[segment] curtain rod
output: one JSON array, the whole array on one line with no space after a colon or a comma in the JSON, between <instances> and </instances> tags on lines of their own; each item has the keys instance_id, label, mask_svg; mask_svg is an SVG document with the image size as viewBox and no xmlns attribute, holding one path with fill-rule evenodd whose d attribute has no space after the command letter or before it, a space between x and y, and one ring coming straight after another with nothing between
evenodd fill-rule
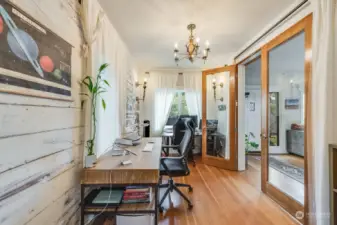
<instances>
[{"instance_id":1,"label":"curtain rod","mask_svg":"<svg viewBox=\"0 0 337 225\"><path fill-rule=\"evenodd\" d=\"M294 8L284 16L272 26L266 31L262 34L254 41L250 44L237 55L234 57L234 61L235 60L240 56L246 51L258 42L266 35L283 22L290 16L305 4L310 0L304 0Z\"/></svg>"}]
</instances>

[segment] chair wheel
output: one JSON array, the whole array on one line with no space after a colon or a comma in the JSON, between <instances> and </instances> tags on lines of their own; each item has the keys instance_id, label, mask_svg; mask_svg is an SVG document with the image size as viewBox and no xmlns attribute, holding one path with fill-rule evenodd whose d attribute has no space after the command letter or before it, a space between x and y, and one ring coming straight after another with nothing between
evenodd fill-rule
<instances>
[{"instance_id":1,"label":"chair wheel","mask_svg":"<svg viewBox=\"0 0 337 225\"><path fill-rule=\"evenodd\" d=\"M190 211L193 207L193 205L191 204L190 205L189 203L188 208Z\"/></svg>"},{"instance_id":2,"label":"chair wheel","mask_svg":"<svg viewBox=\"0 0 337 225\"><path fill-rule=\"evenodd\" d=\"M188 190L189 192L193 192L193 188L191 187L189 187Z\"/></svg>"}]
</instances>

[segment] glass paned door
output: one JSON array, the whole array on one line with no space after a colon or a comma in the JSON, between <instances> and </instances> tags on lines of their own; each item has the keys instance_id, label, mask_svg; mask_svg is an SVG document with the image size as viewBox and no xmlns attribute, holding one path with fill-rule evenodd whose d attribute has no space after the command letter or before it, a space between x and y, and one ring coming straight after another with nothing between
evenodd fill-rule
<instances>
[{"instance_id":1,"label":"glass paned door","mask_svg":"<svg viewBox=\"0 0 337 225\"><path fill-rule=\"evenodd\" d=\"M202 118L203 148L202 158L204 163L210 165L233 170L237 170L237 134L236 130L237 124L237 86L236 65L232 65L214 69L203 71L203 100L202 104L203 112Z\"/></svg>"}]
</instances>

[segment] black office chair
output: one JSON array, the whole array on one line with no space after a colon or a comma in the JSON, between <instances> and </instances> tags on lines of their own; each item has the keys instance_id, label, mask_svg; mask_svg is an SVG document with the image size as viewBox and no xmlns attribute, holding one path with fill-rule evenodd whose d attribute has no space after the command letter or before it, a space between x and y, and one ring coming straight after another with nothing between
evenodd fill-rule
<instances>
[{"instance_id":1,"label":"black office chair","mask_svg":"<svg viewBox=\"0 0 337 225\"><path fill-rule=\"evenodd\" d=\"M183 155L178 147L180 144L183 138L185 129L186 129L186 126L184 122L184 119L180 118L177 118L176 121L173 126L173 136L171 145L164 145L162 146L162 150L166 156L169 156L170 154L170 149L176 150L177 151L179 155Z\"/></svg>"},{"instance_id":2,"label":"black office chair","mask_svg":"<svg viewBox=\"0 0 337 225\"><path fill-rule=\"evenodd\" d=\"M190 149L191 150L190 146L192 134L190 129L188 129L188 124L190 119L184 119L185 126L186 126L183 138L178 148L179 148L182 155L178 157L169 157L161 158L160 176L169 176L168 184L161 184L161 178L160 181L159 188L167 188L159 204L160 210L162 213L163 209L162 205L168 194L174 190L181 196L183 197L188 204L189 210L194 206L189 199L181 191L178 187L187 187L190 192L194 191L193 190L192 186L188 184L176 183L173 181L173 177L177 177L188 176L190 173L187 160Z\"/></svg>"},{"instance_id":3,"label":"black office chair","mask_svg":"<svg viewBox=\"0 0 337 225\"><path fill-rule=\"evenodd\" d=\"M185 122L187 122L186 124L191 131L191 139L189 147L190 148L188 156L189 160L192 161L194 168L196 165L196 163L194 159L193 149L195 148L195 128L196 126L192 119L190 119ZM187 119L182 119L185 120Z\"/></svg>"}]
</instances>

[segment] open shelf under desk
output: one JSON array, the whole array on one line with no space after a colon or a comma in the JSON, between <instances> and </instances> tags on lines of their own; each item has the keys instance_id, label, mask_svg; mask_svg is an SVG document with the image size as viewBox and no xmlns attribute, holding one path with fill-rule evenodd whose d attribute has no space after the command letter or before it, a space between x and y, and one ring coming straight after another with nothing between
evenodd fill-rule
<instances>
[{"instance_id":1,"label":"open shelf under desk","mask_svg":"<svg viewBox=\"0 0 337 225\"><path fill-rule=\"evenodd\" d=\"M157 212L155 205L156 196L155 195L155 188L152 188L151 199L152 200L148 203L123 203L118 206L107 206L105 209L105 205L101 206L97 206L87 205L84 206L84 212L87 214L92 214L101 213L104 208L104 212L108 212L111 214L115 213L116 214L153 214Z\"/></svg>"}]
</instances>

